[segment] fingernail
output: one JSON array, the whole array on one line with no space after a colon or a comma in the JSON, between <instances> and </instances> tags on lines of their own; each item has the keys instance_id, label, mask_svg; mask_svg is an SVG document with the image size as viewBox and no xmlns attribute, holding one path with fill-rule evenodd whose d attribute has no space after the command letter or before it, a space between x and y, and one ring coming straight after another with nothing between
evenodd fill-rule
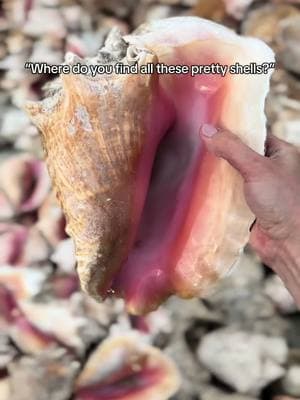
<instances>
[{"instance_id":1,"label":"fingernail","mask_svg":"<svg viewBox=\"0 0 300 400\"><path fill-rule=\"evenodd\" d=\"M205 136L210 138L214 136L218 131L218 129L212 125L208 124L203 124L200 129L202 134Z\"/></svg>"},{"instance_id":2,"label":"fingernail","mask_svg":"<svg viewBox=\"0 0 300 400\"><path fill-rule=\"evenodd\" d=\"M256 223L256 218L253 223L251 225L249 229L249 232L251 232L253 228Z\"/></svg>"}]
</instances>

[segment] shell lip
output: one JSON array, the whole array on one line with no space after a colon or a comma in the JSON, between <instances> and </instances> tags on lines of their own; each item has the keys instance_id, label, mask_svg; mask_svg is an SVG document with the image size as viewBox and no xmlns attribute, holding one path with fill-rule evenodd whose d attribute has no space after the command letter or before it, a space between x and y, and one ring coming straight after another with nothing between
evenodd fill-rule
<instances>
[{"instance_id":1,"label":"shell lip","mask_svg":"<svg viewBox=\"0 0 300 400\"><path fill-rule=\"evenodd\" d=\"M208 242L210 236L201 229L200 214L207 225L211 215L223 214L217 210L211 210L205 197L212 191L213 182L222 174L222 163L204 148L199 135L199 128L204 123L220 125L224 116L223 104L228 103L228 87L235 88L238 79L228 74L224 76L214 74L206 75L201 74L193 77L182 75L159 76L160 85L167 94L168 100L175 111L175 117L168 129L162 132L160 141L155 150L156 156L152 166L152 173L135 241L126 260L117 274L110 289L111 293L124 298L128 309L134 314L142 314L156 309L163 300L175 293L187 298L200 295L219 278L222 268L211 259L216 258L218 242L222 241L222 233L216 232L217 239L211 233L211 249ZM195 18L188 19L196 26L191 42L187 44L187 33L183 32L182 36L175 38L171 35L173 23L177 21L187 28L187 19L176 18L152 23L147 29L137 30L136 35L124 37L127 42L138 47L147 47L168 64L178 60L190 65L195 63L195 56L191 53L196 51L198 44L199 56L196 63L207 65L216 64L229 64L238 60L244 61L257 50L257 62L264 57L273 59L273 54L268 47L253 39L240 38L227 28ZM159 106L150 120L149 134L153 134L152 122L162 119L162 112L167 106ZM223 48L218 52L214 51L211 44L215 41L222 40ZM234 251L228 251L228 266L232 263ZM242 47L246 41L250 45L247 51ZM199 243L199 251L193 246L192 241ZM248 209L243 209L246 221L248 217ZM240 243L239 248L243 246L243 240L237 239ZM223 189L230 197L230 190ZM228 50L236 52L228 56ZM229 179L234 179L228 170ZM213 194L218 197L217 188ZM149 145L143 149L149 151ZM141 189L137 184L137 191Z\"/></svg>"}]
</instances>

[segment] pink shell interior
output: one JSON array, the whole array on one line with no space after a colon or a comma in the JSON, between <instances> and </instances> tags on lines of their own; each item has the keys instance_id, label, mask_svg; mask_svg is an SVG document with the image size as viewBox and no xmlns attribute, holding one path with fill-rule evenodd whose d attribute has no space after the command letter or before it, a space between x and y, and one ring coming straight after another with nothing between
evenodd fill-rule
<instances>
[{"instance_id":1,"label":"pink shell interior","mask_svg":"<svg viewBox=\"0 0 300 400\"><path fill-rule=\"evenodd\" d=\"M137 304L142 308L151 302L155 303L176 291L173 279L179 251L184 247L189 229L189 221L198 210L192 205L198 191L205 186L205 181L198 179L205 169L206 178L209 179L213 167L200 140L199 129L202 123L217 124L228 77L210 74L192 77L188 75L176 75L160 78L160 91L155 99L149 120L148 139L141 163L137 180L136 201L136 210L141 210L143 215L136 213L135 226L139 226L133 246L113 285L113 290L123 297L127 304ZM219 62L215 55L204 53L202 57L197 56L197 64L208 64ZM192 64L192 59L187 59L187 52L184 54L178 51L176 55L176 64Z\"/></svg>"},{"instance_id":2,"label":"pink shell interior","mask_svg":"<svg viewBox=\"0 0 300 400\"><path fill-rule=\"evenodd\" d=\"M164 371L160 371L159 368L145 368L140 371L134 373L131 369L123 369L119 375L111 374L109 381L106 383L98 383L80 388L77 393L76 400L96 400L100 399L105 400L116 400L120 399L125 400L130 400L134 397L142 394L145 389L150 388L158 384L159 384L161 376L163 375Z\"/></svg>"}]
</instances>

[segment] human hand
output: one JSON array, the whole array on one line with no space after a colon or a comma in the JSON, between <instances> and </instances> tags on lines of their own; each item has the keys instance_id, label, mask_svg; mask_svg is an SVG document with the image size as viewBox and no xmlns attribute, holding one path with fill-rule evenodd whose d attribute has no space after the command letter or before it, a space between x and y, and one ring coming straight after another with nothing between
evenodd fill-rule
<instances>
[{"instance_id":1,"label":"human hand","mask_svg":"<svg viewBox=\"0 0 300 400\"><path fill-rule=\"evenodd\" d=\"M271 135L267 139L266 156L261 156L246 145L233 133L204 124L201 128L201 136L208 150L228 161L243 176L245 197L250 208L256 217L256 221L251 232L250 244L260 256L263 262L275 270L300 304L300 153L297 148Z\"/></svg>"}]
</instances>

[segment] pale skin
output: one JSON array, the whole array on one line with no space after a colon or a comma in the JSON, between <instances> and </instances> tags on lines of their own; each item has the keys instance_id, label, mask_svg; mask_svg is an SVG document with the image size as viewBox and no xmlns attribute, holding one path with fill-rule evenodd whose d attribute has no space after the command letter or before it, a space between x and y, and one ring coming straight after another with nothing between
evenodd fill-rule
<instances>
[{"instance_id":1,"label":"pale skin","mask_svg":"<svg viewBox=\"0 0 300 400\"><path fill-rule=\"evenodd\" d=\"M243 176L245 198L256 219L250 234L250 244L260 257L263 262L271 268L282 280L300 308L300 151L294 146L272 135L268 135L266 147L266 156L259 155L242 142L236 135L221 128L217 129L210 125L203 125L200 130L201 137L209 151L229 162Z\"/></svg>"}]
</instances>

